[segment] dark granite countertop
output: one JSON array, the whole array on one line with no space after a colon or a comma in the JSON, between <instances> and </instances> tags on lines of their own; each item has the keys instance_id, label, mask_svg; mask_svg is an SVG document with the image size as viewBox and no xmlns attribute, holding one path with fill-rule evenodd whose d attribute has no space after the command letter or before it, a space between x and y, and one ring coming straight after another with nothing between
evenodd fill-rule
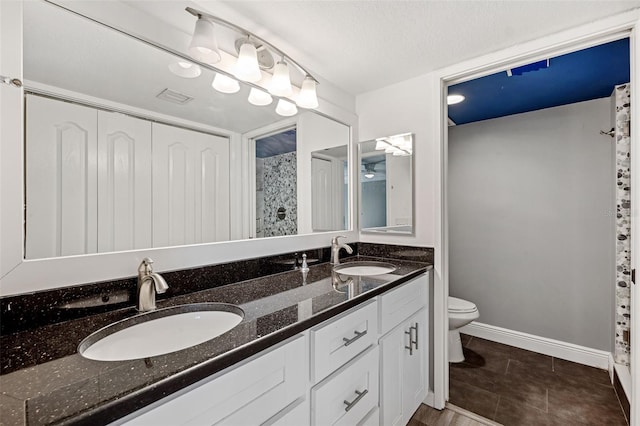
<instances>
[{"instance_id":1,"label":"dark granite countertop","mask_svg":"<svg viewBox=\"0 0 640 426\"><path fill-rule=\"evenodd\" d=\"M312 265L307 274L294 270L213 288L158 301L158 308L200 302L223 302L240 306L246 312L243 321L230 331L204 343L172 353L138 360L108 362L85 359L76 352L79 342L93 332L113 322L136 315L135 309L130 307L30 329L2 336L2 346L11 345L11 362L19 365L0 377L0 423L4 425L77 424L106 424L209 376L413 278L430 269L429 264L393 259L384 259L396 266L397 270L389 274L365 277L353 277L354 285L346 286L347 276L332 274L331 264ZM37 342L45 342L44 348L55 346L57 355L42 354L47 361L34 365L21 358L21 349L39 350ZM359 256L346 259L350 261L371 259ZM299 309L299 304L304 304L306 309ZM27 367L20 368L22 360Z\"/></svg>"}]
</instances>

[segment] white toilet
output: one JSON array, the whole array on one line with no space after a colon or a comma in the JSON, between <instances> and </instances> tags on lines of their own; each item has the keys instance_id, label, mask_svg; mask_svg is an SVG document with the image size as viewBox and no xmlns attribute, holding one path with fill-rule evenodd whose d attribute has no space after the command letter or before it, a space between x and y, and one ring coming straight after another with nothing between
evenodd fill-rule
<instances>
[{"instance_id":1,"label":"white toilet","mask_svg":"<svg viewBox=\"0 0 640 426\"><path fill-rule=\"evenodd\" d=\"M449 296L448 301L449 331L449 340L448 344L449 352L449 362L461 362L465 360L463 352L459 329L480 317L476 305L471 302L461 299Z\"/></svg>"}]
</instances>

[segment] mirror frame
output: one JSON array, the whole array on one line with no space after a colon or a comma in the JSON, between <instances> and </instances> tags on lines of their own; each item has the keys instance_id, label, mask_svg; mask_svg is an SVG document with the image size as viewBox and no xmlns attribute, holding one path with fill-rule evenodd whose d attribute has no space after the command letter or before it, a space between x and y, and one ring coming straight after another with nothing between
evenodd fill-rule
<instances>
[{"instance_id":1,"label":"mirror frame","mask_svg":"<svg viewBox=\"0 0 640 426\"><path fill-rule=\"evenodd\" d=\"M362 228L361 213L363 210L362 184L363 182L361 178L362 144L376 141L376 139L365 140L357 143L357 155L356 164L352 168L353 173L357 173L356 179L357 183L358 207L357 211L358 217L358 229L361 234L384 236L405 237L416 237L415 216L416 210L415 171L415 165L416 135L412 131L399 134L410 134L412 138L412 146L413 152L410 159L411 169L411 222L411 232L406 232L390 230L380 230L383 228ZM382 137L392 137L395 135L390 135Z\"/></svg>"},{"instance_id":2,"label":"mirror frame","mask_svg":"<svg viewBox=\"0 0 640 426\"><path fill-rule=\"evenodd\" d=\"M355 177L353 167L349 170L349 207L351 214L349 220L350 230L310 234L169 247L29 260L24 259L24 100L24 89L0 83L0 204L3 208L0 212L0 296L8 296L82 284L128 278L136 275L137 266L145 256L155 260L154 268L159 272L184 269L276 254L329 246L331 238L338 235L346 235L349 242L357 241L358 233L355 229ZM3 74L23 80L22 65L22 1L0 2L0 62ZM346 125L350 130L349 153L351 159L356 158L353 140L357 140L357 118L355 114L321 98L317 113ZM119 15L115 10L106 11L114 17Z\"/></svg>"}]
</instances>

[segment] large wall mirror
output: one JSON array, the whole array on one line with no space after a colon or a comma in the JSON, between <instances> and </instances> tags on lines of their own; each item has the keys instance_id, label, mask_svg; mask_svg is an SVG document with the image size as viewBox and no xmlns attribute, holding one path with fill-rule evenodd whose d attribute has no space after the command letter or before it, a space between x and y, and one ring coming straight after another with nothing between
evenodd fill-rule
<instances>
[{"instance_id":1,"label":"large wall mirror","mask_svg":"<svg viewBox=\"0 0 640 426\"><path fill-rule=\"evenodd\" d=\"M275 102L269 106L256 106L247 101L252 87L241 83L235 94L212 89L212 83L222 75L172 54L172 50L148 43L47 2L23 2L25 117L25 259L35 259L293 235L349 229L348 175L350 127L316 112L302 109L290 118L275 113Z\"/></svg>"},{"instance_id":2,"label":"large wall mirror","mask_svg":"<svg viewBox=\"0 0 640 426\"><path fill-rule=\"evenodd\" d=\"M359 187L360 215L359 222L361 232L376 233L413 234L413 134L406 133L358 143L359 161Z\"/></svg>"}]
</instances>

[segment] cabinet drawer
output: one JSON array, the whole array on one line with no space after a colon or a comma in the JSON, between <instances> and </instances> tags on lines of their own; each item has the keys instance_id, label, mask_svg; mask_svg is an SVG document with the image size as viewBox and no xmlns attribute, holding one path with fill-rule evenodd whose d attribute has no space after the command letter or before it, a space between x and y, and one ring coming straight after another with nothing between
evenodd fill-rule
<instances>
[{"instance_id":1,"label":"cabinet drawer","mask_svg":"<svg viewBox=\"0 0 640 426\"><path fill-rule=\"evenodd\" d=\"M193 389L129 421L126 425L166 425L259 424L266 421L300 397L304 396L307 383L307 349L305 335L300 337L227 373L212 380L205 379Z\"/></svg>"},{"instance_id":2,"label":"cabinet drawer","mask_svg":"<svg viewBox=\"0 0 640 426\"><path fill-rule=\"evenodd\" d=\"M372 301L367 305L338 318L311 331L311 347L312 361L313 383L318 382L343 365L376 341L377 337L377 301Z\"/></svg>"},{"instance_id":3,"label":"cabinet drawer","mask_svg":"<svg viewBox=\"0 0 640 426\"><path fill-rule=\"evenodd\" d=\"M312 389L311 393L312 403L312 425L324 426L333 425L356 425L367 421L368 415L378 404L378 387L379 381L378 348L374 347L362 354Z\"/></svg>"},{"instance_id":4,"label":"cabinet drawer","mask_svg":"<svg viewBox=\"0 0 640 426\"><path fill-rule=\"evenodd\" d=\"M273 418L262 424L262 426L302 426L310 424L310 406L309 399L304 399L300 398L280 413L279 413Z\"/></svg>"},{"instance_id":5,"label":"cabinet drawer","mask_svg":"<svg viewBox=\"0 0 640 426\"><path fill-rule=\"evenodd\" d=\"M381 334L385 334L393 328L427 304L428 292L428 276L425 274L407 283L384 294L380 298L380 322Z\"/></svg>"}]
</instances>

